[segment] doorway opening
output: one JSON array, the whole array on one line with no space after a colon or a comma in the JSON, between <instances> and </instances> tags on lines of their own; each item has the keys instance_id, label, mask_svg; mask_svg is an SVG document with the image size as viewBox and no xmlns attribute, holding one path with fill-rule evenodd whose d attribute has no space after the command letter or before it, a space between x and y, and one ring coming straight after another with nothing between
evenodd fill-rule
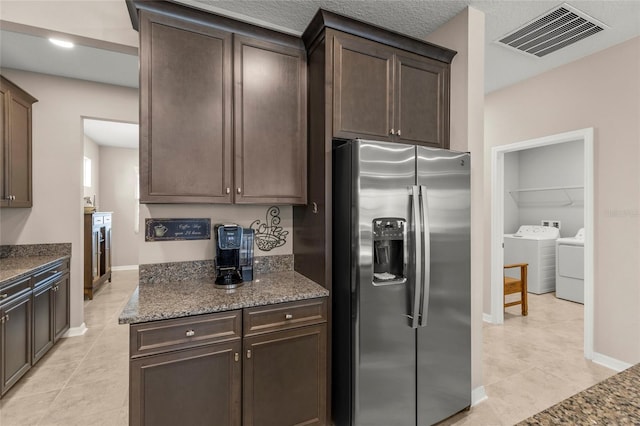
<instances>
[{"instance_id":1,"label":"doorway opening","mask_svg":"<svg viewBox=\"0 0 640 426\"><path fill-rule=\"evenodd\" d=\"M505 216L504 212L505 200L505 154L536 148L549 146L571 142L581 141L583 145L583 159L584 168L583 175L584 190L583 225L585 234L584 249L584 358L593 359L593 339L594 319L593 314L594 272L594 165L593 128L588 128L514 143L492 148L491 159L491 180L492 184L491 199L492 218L491 245L491 310L488 321L495 324L504 324L503 268L504 262L504 249L503 245Z\"/></svg>"}]
</instances>

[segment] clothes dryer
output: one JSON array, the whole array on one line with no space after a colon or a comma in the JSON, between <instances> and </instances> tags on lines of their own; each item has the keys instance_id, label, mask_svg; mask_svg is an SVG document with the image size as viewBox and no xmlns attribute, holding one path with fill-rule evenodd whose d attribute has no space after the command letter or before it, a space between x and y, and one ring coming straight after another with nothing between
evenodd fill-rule
<instances>
[{"instance_id":1,"label":"clothes dryer","mask_svg":"<svg viewBox=\"0 0 640 426\"><path fill-rule=\"evenodd\" d=\"M560 238L556 240L556 297L583 304L584 302L584 228L581 228L574 237L566 238Z\"/></svg>"},{"instance_id":2,"label":"clothes dryer","mask_svg":"<svg viewBox=\"0 0 640 426\"><path fill-rule=\"evenodd\" d=\"M504 234L504 264L523 263L528 263L528 273L527 282L528 292L538 294L555 291L556 265L556 241L559 236L559 230L553 227L534 225L522 225L515 234ZM505 275L517 277L517 272L505 271Z\"/></svg>"}]
</instances>

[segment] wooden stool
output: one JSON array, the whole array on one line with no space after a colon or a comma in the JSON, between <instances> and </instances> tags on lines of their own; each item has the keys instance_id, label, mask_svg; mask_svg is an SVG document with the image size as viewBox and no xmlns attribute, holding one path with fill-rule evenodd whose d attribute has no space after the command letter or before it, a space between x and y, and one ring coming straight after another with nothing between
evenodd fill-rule
<instances>
[{"instance_id":1,"label":"wooden stool","mask_svg":"<svg viewBox=\"0 0 640 426\"><path fill-rule=\"evenodd\" d=\"M520 267L520 279L504 276L504 307L519 305L522 305L522 316L528 316L527 291L527 271L528 263L521 263L519 264L504 265L504 269L516 268ZM519 293L521 294L520 300L507 303L505 298L509 294L514 294Z\"/></svg>"}]
</instances>

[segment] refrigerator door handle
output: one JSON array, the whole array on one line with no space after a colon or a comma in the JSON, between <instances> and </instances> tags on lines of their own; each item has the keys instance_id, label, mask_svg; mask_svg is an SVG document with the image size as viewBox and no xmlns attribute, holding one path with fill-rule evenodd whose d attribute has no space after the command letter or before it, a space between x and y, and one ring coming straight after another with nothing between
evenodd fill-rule
<instances>
[{"instance_id":1,"label":"refrigerator door handle","mask_svg":"<svg viewBox=\"0 0 640 426\"><path fill-rule=\"evenodd\" d=\"M430 229L427 198L427 187L421 184L419 188L420 195L421 231L421 240L419 245L423 245L423 256L421 260L421 302L419 320L419 326L427 326L430 290Z\"/></svg>"},{"instance_id":2,"label":"refrigerator door handle","mask_svg":"<svg viewBox=\"0 0 640 426\"><path fill-rule=\"evenodd\" d=\"M420 188L417 186L412 186L410 190L412 215L411 213L410 234L411 245L410 250L410 259L415 265L415 274L413 286L413 296L411 300L411 313L409 316L409 325L413 328L418 328L419 324L419 315L421 298L422 276L422 250L421 243L418 239L421 225L420 204L419 198Z\"/></svg>"}]
</instances>

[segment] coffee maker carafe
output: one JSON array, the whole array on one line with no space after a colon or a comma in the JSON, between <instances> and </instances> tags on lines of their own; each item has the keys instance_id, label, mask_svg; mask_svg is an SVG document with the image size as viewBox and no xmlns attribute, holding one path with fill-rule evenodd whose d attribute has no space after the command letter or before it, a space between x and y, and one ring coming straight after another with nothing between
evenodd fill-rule
<instances>
[{"instance_id":1,"label":"coffee maker carafe","mask_svg":"<svg viewBox=\"0 0 640 426\"><path fill-rule=\"evenodd\" d=\"M235 288L242 285L243 281L248 281L252 280L253 252L253 229L244 229L236 224L215 224L214 229L216 252L216 256L215 260L216 268L216 277L215 281L216 287L227 288Z\"/></svg>"}]
</instances>

